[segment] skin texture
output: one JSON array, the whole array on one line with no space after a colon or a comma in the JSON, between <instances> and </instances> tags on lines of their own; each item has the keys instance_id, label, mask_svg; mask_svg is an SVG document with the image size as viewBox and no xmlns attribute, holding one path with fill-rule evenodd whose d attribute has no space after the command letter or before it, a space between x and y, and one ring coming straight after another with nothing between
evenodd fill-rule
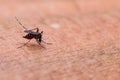
<instances>
[{"instance_id":1,"label":"skin texture","mask_svg":"<svg viewBox=\"0 0 120 80\"><path fill-rule=\"evenodd\" d=\"M0 42L0 80L120 80L120 33L119 35L120 29L120 5L119 7L120 1L118 0L73 0L31 0L27 1L17 0L13 0L9 1L5 0L1 0L0 3ZM29 41L21 37L25 35L23 28L19 25L15 19L16 15L21 22L21 23L29 29L32 29L38 27L40 31L44 31L43 34L43 40L46 42L52 43L51 45L47 45L43 43L41 44L44 48L37 44L36 40L31 40L31 42L26 46L18 49L16 48L20 46Z\"/></svg>"}]
</instances>

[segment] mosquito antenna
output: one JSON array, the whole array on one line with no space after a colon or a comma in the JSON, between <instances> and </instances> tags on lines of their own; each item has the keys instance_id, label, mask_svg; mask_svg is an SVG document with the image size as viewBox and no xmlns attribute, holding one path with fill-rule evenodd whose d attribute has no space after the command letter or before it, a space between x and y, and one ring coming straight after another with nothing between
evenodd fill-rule
<instances>
[{"instance_id":1,"label":"mosquito antenna","mask_svg":"<svg viewBox=\"0 0 120 80\"><path fill-rule=\"evenodd\" d=\"M24 26L22 24L15 15L15 18L20 25L26 30L28 29Z\"/></svg>"}]
</instances>

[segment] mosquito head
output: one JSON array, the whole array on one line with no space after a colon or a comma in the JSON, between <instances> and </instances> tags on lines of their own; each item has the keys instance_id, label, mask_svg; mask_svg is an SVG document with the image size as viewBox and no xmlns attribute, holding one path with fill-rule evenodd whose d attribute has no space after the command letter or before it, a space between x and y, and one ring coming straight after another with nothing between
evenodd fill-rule
<instances>
[{"instance_id":1,"label":"mosquito head","mask_svg":"<svg viewBox=\"0 0 120 80\"><path fill-rule=\"evenodd\" d=\"M29 34L28 34L24 36L22 37L27 39Z\"/></svg>"},{"instance_id":2,"label":"mosquito head","mask_svg":"<svg viewBox=\"0 0 120 80\"><path fill-rule=\"evenodd\" d=\"M23 36L23 38L26 38L26 36Z\"/></svg>"}]
</instances>

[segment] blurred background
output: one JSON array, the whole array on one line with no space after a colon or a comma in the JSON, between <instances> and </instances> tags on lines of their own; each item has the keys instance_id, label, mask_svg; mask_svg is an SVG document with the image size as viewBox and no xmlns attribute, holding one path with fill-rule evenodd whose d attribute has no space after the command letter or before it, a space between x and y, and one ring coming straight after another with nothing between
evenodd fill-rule
<instances>
[{"instance_id":1,"label":"blurred background","mask_svg":"<svg viewBox=\"0 0 120 80\"><path fill-rule=\"evenodd\" d=\"M1 17L3 16L10 17L15 16L30 17L30 15L32 19L32 15L34 17L43 17L60 16L74 16L78 15L81 16L87 14L93 14L102 13L118 10L120 9L120 5L119 7L120 1L118 0L25 0L27 1L21 0L9 0L11 1L5 0L0 0L0 8L1 12L0 13ZM24 15L24 16L21 15L25 14Z\"/></svg>"},{"instance_id":2,"label":"blurred background","mask_svg":"<svg viewBox=\"0 0 120 80\"><path fill-rule=\"evenodd\" d=\"M119 36L120 28L120 0L0 0L0 58L0 80L120 80L120 34ZM39 29L44 31L43 38L46 42L54 43L51 45L46 45L42 43L46 48L46 49L41 48L36 42L37 41L33 40L26 46L24 48L18 49L16 48L27 42L27 40L21 37L26 34L23 32L23 28L19 25L15 19L15 15L20 21L20 22L28 28L31 29L38 27Z\"/></svg>"}]
</instances>

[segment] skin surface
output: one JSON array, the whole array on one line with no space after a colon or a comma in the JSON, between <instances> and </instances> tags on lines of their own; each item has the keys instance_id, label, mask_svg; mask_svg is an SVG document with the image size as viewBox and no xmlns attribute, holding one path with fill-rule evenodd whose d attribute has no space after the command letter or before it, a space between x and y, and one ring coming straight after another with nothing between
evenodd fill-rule
<instances>
[{"instance_id":1,"label":"skin surface","mask_svg":"<svg viewBox=\"0 0 120 80\"><path fill-rule=\"evenodd\" d=\"M120 22L120 0L25 0L27 1L21 0L10 0L12 1L4 0L0 0L0 58L0 80L120 80ZM25 35L23 28L19 25L15 19L15 16L17 16L21 23L29 29L32 29L38 27L40 31L44 31L43 34L43 39L45 42L52 43L51 45L47 45L43 43L41 44L44 48L37 44L36 40L31 40L31 42L26 46L18 49L18 47L29 41L21 37Z\"/></svg>"}]
</instances>

